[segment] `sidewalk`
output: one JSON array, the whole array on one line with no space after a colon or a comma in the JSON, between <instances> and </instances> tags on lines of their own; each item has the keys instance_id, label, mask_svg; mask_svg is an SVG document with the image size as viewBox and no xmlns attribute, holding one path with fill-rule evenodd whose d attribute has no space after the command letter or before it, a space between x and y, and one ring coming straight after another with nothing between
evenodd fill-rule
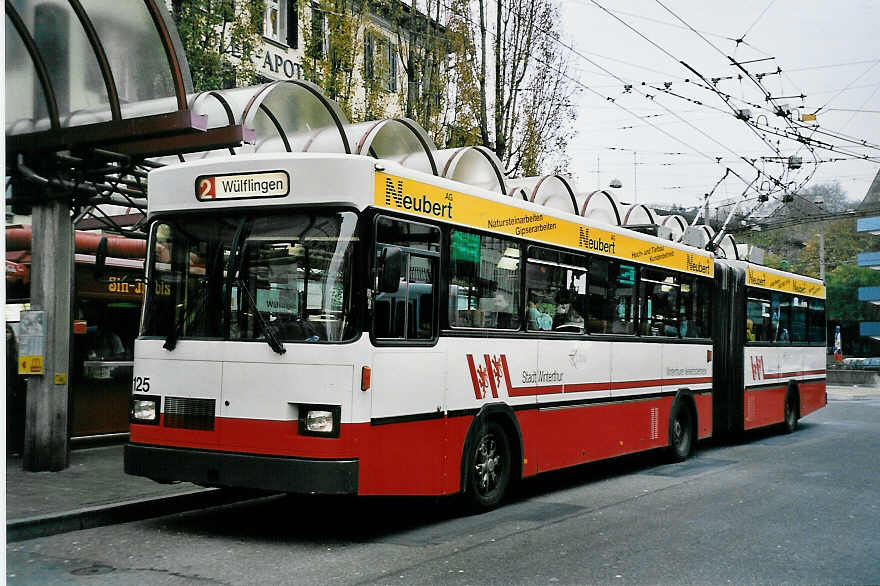
<instances>
[{"instance_id":1,"label":"sidewalk","mask_svg":"<svg viewBox=\"0 0 880 586\"><path fill-rule=\"evenodd\" d=\"M876 397L880 397L880 387L853 385L848 386L838 385L827 385L826 389L829 401L842 400L858 400Z\"/></svg>"},{"instance_id":2,"label":"sidewalk","mask_svg":"<svg viewBox=\"0 0 880 586\"><path fill-rule=\"evenodd\" d=\"M7 456L6 469L6 507L7 541L11 542L86 528L147 518L227 503L253 497L252 493L237 491L204 488L188 483L164 485L145 478L126 475L123 470L123 444L71 450L70 467L60 472L24 472L21 457Z\"/></svg>"}]
</instances>

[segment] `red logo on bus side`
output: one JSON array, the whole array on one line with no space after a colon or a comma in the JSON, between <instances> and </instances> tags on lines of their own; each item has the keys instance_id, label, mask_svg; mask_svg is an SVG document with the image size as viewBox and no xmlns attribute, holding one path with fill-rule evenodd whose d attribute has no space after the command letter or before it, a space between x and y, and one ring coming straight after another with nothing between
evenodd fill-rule
<instances>
[{"instance_id":1,"label":"red logo on bus side","mask_svg":"<svg viewBox=\"0 0 880 586\"><path fill-rule=\"evenodd\" d=\"M750 361L751 367L753 380L762 380L765 378L764 361L763 356L751 356Z\"/></svg>"},{"instance_id":2,"label":"red logo on bus side","mask_svg":"<svg viewBox=\"0 0 880 586\"><path fill-rule=\"evenodd\" d=\"M493 398L498 398L498 390L504 382L509 391L510 377L505 354L495 355L484 354L482 363L476 363L472 354L467 354L467 360L476 399L485 399L490 392Z\"/></svg>"}]
</instances>

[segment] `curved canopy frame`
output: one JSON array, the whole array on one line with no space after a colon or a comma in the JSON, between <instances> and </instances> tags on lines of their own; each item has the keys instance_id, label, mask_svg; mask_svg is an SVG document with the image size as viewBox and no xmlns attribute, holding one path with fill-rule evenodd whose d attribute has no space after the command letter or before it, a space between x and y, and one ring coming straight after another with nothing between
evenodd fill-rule
<instances>
[{"instance_id":1,"label":"curved canopy frame","mask_svg":"<svg viewBox=\"0 0 880 586\"><path fill-rule=\"evenodd\" d=\"M302 80L272 82L250 87L205 91L190 97L189 106L195 114L206 117L208 129L239 125L249 130L246 141L249 145L240 147L238 151L255 152L304 152L308 151L350 153L350 148L344 129L347 120L335 102L326 97L316 85ZM238 152L230 146L227 150L202 151L186 158L190 160Z\"/></svg>"},{"instance_id":2,"label":"curved canopy frame","mask_svg":"<svg viewBox=\"0 0 880 586\"><path fill-rule=\"evenodd\" d=\"M615 197L609 192L605 190L597 190L588 194L581 205L579 212L582 216L614 225L621 225L620 205Z\"/></svg>"},{"instance_id":3,"label":"curved canopy frame","mask_svg":"<svg viewBox=\"0 0 880 586\"><path fill-rule=\"evenodd\" d=\"M173 97L164 113L187 110L186 94L193 91L188 66L176 28L161 0L144 0L119 3L112 0L24 0L16 3L6 0L5 7L7 21L6 134L14 136L41 131L59 131L63 128L97 122L118 122L141 114L126 112L125 103ZM93 116L72 116L83 111L101 112Z\"/></svg>"},{"instance_id":4,"label":"curved canopy frame","mask_svg":"<svg viewBox=\"0 0 880 586\"><path fill-rule=\"evenodd\" d=\"M701 225L690 226L686 229L681 240L682 243L702 249L706 249L707 247L712 241L715 235L714 229L709 226L700 224Z\"/></svg>"},{"instance_id":5,"label":"curved canopy frame","mask_svg":"<svg viewBox=\"0 0 880 586\"><path fill-rule=\"evenodd\" d=\"M727 259L740 260L737 243L732 234L726 234L720 241L716 249L716 252L720 252L723 257Z\"/></svg>"},{"instance_id":6,"label":"curved canopy frame","mask_svg":"<svg viewBox=\"0 0 880 586\"><path fill-rule=\"evenodd\" d=\"M637 225L647 225L656 223L656 213L650 208L642 204L632 204L626 208L623 217L623 221L622 225L626 226Z\"/></svg>"},{"instance_id":7,"label":"curved canopy frame","mask_svg":"<svg viewBox=\"0 0 880 586\"><path fill-rule=\"evenodd\" d=\"M573 188L568 180L562 176L554 174L508 180L508 184L514 187L521 187L526 191L530 202L571 213L577 213L577 204Z\"/></svg>"},{"instance_id":8,"label":"curved canopy frame","mask_svg":"<svg viewBox=\"0 0 880 586\"><path fill-rule=\"evenodd\" d=\"M675 214L662 217L660 225L664 226L670 229L672 233L673 240L678 240L684 233L688 226L687 222L681 215Z\"/></svg>"},{"instance_id":9,"label":"curved canopy frame","mask_svg":"<svg viewBox=\"0 0 880 586\"><path fill-rule=\"evenodd\" d=\"M392 160L406 167L415 169L438 176L438 167L433 155L437 150L435 145L424 129L416 122L407 118L391 118L347 125L344 129L352 149L351 153L371 156L375 158Z\"/></svg>"},{"instance_id":10,"label":"curved canopy frame","mask_svg":"<svg viewBox=\"0 0 880 586\"><path fill-rule=\"evenodd\" d=\"M501 168L501 164L494 152L484 146L471 146L435 151L433 155L441 176L467 184L483 188L494 192L507 193L506 180Z\"/></svg>"},{"instance_id":11,"label":"curved canopy frame","mask_svg":"<svg viewBox=\"0 0 880 586\"><path fill-rule=\"evenodd\" d=\"M529 201L529 194L524 188L520 187L510 187L508 190L506 195L515 199L521 199L524 201Z\"/></svg>"}]
</instances>

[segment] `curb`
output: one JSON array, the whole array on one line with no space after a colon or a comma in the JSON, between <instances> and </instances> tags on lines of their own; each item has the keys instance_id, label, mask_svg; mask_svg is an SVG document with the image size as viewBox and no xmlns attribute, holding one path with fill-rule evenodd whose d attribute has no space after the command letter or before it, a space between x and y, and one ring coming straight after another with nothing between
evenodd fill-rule
<instances>
[{"instance_id":1,"label":"curb","mask_svg":"<svg viewBox=\"0 0 880 586\"><path fill-rule=\"evenodd\" d=\"M146 519L194 510L219 506L266 496L266 492L261 492L214 488L194 490L174 495L124 501L110 504L11 520L7 522L7 543L17 542L69 532Z\"/></svg>"}]
</instances>

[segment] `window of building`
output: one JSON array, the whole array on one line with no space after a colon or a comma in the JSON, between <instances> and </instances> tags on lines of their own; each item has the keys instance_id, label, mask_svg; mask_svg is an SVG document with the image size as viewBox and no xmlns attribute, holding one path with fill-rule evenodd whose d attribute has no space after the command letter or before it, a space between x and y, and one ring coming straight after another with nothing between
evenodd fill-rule
<instances>
[{"instance_id":1,"label":"window of building","mask_svg":"<svg viewBox=\"0 0 880 586\"><path fill-rule=\"evenodd\" d=\"M636 278L636 266L598 257L592 257L588 277L587 328L589 333L635 334L636 304L635 290Z\"/></svg>"},{"instance_id":2,"label":"window of building","mask_svg":"<svg viewBox=\"0 0 880 586\"><path fill-rule=\"evenodd\" d=\"M516 330L520 328L521 303L520 294L520 245L512 240L457 230L453 230L450 237L449 296L449 322L452 327L481 328Z\"/></svg>"},{"instance_id":3,"label":"window of building","mask_svg":"<svg viewBox=\"0 0 880 586\"><path fill-rule=\"evenodd\" d=\"M416 340L429 341L434 339L436 334L435 320L436 290L435 286L439 261L440 231L438 227L381 216L376 218L376 266L378 267L388 255L391 248L402 254L400 282L396 291L378 291L374 301L374 334L376 338L396 340Z\"/></svg>"},{"instance_id":4,"label":"window of building","mask_svg":"<svg viewBox=\"0 0 880 586\"><path fill-rule=\"evenodd\" d=\"M391 92L397 92L397 77L398 73L397 62L397 45L389 41L384 44L387 62L387 68L386 89Z\"/></svg>"},{"instance_id":5,"label":"window of building","mask_svg":"<svg viewBox=\"0 0 880 586\"><path fill-rule=\"evenodd\" d=\"M372 34L367 30L364 34L364 80L372 80L374 77L374 61L375 41Z\"/></svg>"},{"instance_id":6,"label":"window of building","mask_svg":"<svg viewBox=\"0 0 880 586\"><path fill-rule=\"evenodd\" d=\"M287 11L286 15L287 33L287 43L289 47L297 49L299 45L298 30L298 4L297 0L287 0Z\"/></svg>"},{"instance_id":7,"label":"window of building","mask_svg":"<svg viewBox=\"0 0 880 586\"><path fill-rule=\"evenodd\" d=\"M654 269L642 268L639 285L641 313L641 334L648 336L679 337L679 302L680 286L674 274Z\"/></svg>"},{"instance_id":8,"label":"window of building","mask_svg":"<svg viewBox=\"0 0 880 586\"><path fill-rule=\"evenodd\" d=\"M285 14L286 3L282 0L266 0L266 8L264 16L263 33L263 37L279 43L285 42L283 36L286 32Z\"/></svg>"},{"instance_id":9,"label":"window of building","mask_svg":"<svg viewBox=\"0 0 880 586\"><path fill-rule=\"evenodd\" d=\"M526 271L527 307L526 311L527 327L528 331L548 331L572 333L583 333L586 302L586 258L577 255L536 247L530 247Z\"/></svg>"}]
</instances>

